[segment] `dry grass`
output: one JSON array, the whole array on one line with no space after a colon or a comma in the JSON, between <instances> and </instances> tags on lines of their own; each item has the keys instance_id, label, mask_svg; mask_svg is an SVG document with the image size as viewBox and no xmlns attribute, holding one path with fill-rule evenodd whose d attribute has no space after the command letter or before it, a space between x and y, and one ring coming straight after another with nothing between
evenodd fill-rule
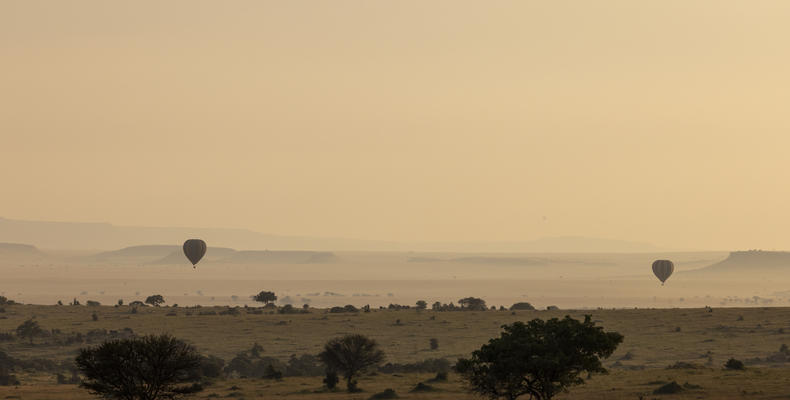
<instances>
[{"instance_id":1,"label":"dry grass","mask_svg":"<svg viewBox=\"0 0 790 400\"><path fill-rule=\"evenodd\" d=\"M242 309L242 315L199 315L200 311L220 311L224 309L141 308L137 314L131 314L128 307L8 306L0 322L0 331L11 331L24 320L33 317L46 329L60 329L63 333L78 332L86 333L92 329L120 330L128 326L138 334L169 332L196 345L201 352L228 360L257 341L263 346L265 355L286 360L292 354L317 353L327 338L348 333L363 333L379 341L391 362L409 362L438 357L453 359L464 356L498 333L502 324L535 318L561 317L567 314L579 318L588 313L606 330L616 330L625 335L625 341L606 363L613 373L595 377L582 387L574 388L567 398L611 399L666 398L787 398L790 394L790 365L754 363L742 372L723 371L721 367L729 357L741 359L763 358L776 352L782 343L790 343L790 308L715 309L712 313L698 309L563 311L494 311L484 312L378 311L355 314L326 314L323 309L300 315L248 314ZM452 373L448 383L431 383L440 391L428 393L408 393L416 384L432 376L415 374L381 374L360 379L364 393L350 395L342 392L328 393L321 391L321 378L287 378L281 382L258 380L235 380L219 381L195 398L207 398L213 393L222 398L228 398L363 399L386 388L393 388L404 399L471 399ZM20 374L23 386L0 388L0 398L51 399L92 398L73 386L54 384L54 376ZM42 337L32 346L21 341L0 343L0 349L20 358L72 359L78 346L55 346ZM675 395L651 395L660 383L672 381L701 386ZM705 366L700 369L665 369L679 360ZM429 338L439 339L439 350L429 350ZM99 321L91 321L94 310L99 316ZM241 390L227 390L235 385ZM175 310L176 316L165 315Z\"/></svg>"}]
</instances>

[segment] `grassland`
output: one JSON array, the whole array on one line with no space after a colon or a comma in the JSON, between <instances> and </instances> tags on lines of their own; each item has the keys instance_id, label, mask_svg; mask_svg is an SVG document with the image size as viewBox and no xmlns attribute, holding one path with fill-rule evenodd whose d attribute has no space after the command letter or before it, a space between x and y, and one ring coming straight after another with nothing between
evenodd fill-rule
<instances>
[{"instance_id":1,"label":"grassland","mask_svg":"<svg viewBox=\"0 0 790 400\"><path fill-rule=\"evenodd\" d=\"M240 315L219 315L225 308L141 308L133 314L128 306L112 307L7 305L0 321L0 332L12 331L26 319L34 318L44 329L86 334L94 329L121 330L129 327L137 334L168 332L193 344L203 353L229 360L256 342L263 346L265 355L285 360L292 355L316 354L328 338L349 333L363 333L376 339L387 354L387 361L404 363L433 358L446 358L452 361L467 354L499 333L501 325L522 320L591 314L597 324L623 334L626 340L606 363L612 373L594 377L585 385L574 389L564 398L619 399L657 398L706 399L740 398L773 399L790 397L790 363L766 361L785 343L790 344L790 308L716 308L710 312L705 309L645 309L574 311L519 311L453 312L375 310L370 313L330 314L315 308L308 314L254 314L242 309ZM360 379L360 385L366 392L351 395L342 392L330 393L322 391L321 377L292 377L279 382L254 379L236 379L220 380L196 397L319 399L364 399L385 388L393 388L404 399L471 399L454 374L445 382L431 384L438 390L430 393L409 393L417 383L432 378L430 374L379 374ZM72 385L56 385L54 374L20 372L21 387L0 387L0 398L44 399L91 398L88 394ZM67 362L73 358L78 348L89 344L61 345L46 337L35 339L33 345L23 340L0 342L0 350L20 359L43 358ZM651 391L671 380L690 387L676 395L653 395ZM726 371L721 366L732 357L748 362L746 371ZM698 369L666 369L678 361L693 363ZM439 339L439 348L431 351L428 343L431 338ZM204 315L208 311L216 311L218 315Z\"/></svg>"}]
</instances>

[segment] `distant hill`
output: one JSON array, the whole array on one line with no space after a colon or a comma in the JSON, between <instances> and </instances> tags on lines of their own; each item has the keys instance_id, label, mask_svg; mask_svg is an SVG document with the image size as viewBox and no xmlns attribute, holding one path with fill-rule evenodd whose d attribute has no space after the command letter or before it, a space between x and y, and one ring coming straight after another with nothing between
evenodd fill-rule
<instances>
[{"instance_id":1,"label":"distant hill","mask_svg":"<svg viewBox=\"0 0 790 400\"><path fill-rule=\"evenodd\" d=\"M423 263L442 262L449 263L472 264L481 265L483 264L505 266L527 266L546 265L552 262L551 261L543 258L531 257L512 257L504 256L500 257L490 256L474 256L472 257L463 257L444 259L425 257L414 257L407 260L410 262L419 262Z\"/></svg>"},{"instance_id":2,"label":"distant hill","mask_svg":"<svg viewBox=\"0 0 790 400\"><path fill-rule=\"evenodd\" d=\"M343 238L286 236L267 234L241 229L174 227L146 227L118 226L107 223L92 223L29 221L0 218L0 242L30 243L44 249L69 250L110 250L132 246L141 246L153 243L169 244L178 247L188 238L202 238L211 247L243 248L253 250L274 249L281 250L348 251L394 251L480 253L647 253L668 251L647 243L607 239L570 236L541 238L536 240L485 242L434 241L430 242L407 242L349 239ZM172 254L173 250L158 257L162 258Z\"/></svg>"},{"instance_id":3,"label":"distant hill","mask_svg":"<svg viewBox=\"0 0 790 400\"><path fill-rule=\"evenodd\" d=\"M731 252L729 256L724 260L706 267L696 270L686 272L689 273L721 273L744 272L756 272L785 271L790 273L790 252L765 251L755 250L749 251L741 251Z\"/></svg>"},{"instance_id":4,"label":"distant hill","mask_svg":"<svg viewBox=\"0 0 790 400\"><path fill-rule=\"evenodd\" d=\"M192 265L186 258L181 248L167 255L166 257L150 262L150 264L165 265ZM208 247L205 255L201 262L204 263L219 260L228 257L238 251L234 249L219 247Z\"/></svg>"},{"instance_id":5,"label":"distant hill","mask_svg":"<svg viewBox=\"0 0 790 400\"><path fill-rule=\"evenodd\" d=\"M301 264L324 263L335 262L337 258L332 252L301 251L239 251L225 258L216 261L219 263L274 264Z\"/></svg>"},{"instance_id":6,"label":"distant hill","mask_svg":"<svg viewBox=\"0 0 790 400\"><path fill-rule=\"evenodd\" d=\"M201 263L236 264L291 264L324 263L336 261L337 257L332 252L306 251L239 251L230 248L216 247L209 246ZM112 251L103 252L88 256L75 258L71 261L89 263L113 264L162 265L188 265L189 263L183 253L181 246L167 245L143 245L141 246L132 246Z\"/></svg>"},{"instance_id":7,"label":"distant hill","mask_svg":"<svg viewBox=\"0 0 790 400\"><path fill-rule=\"evenodd\" d=\"M12 255L16 256L23 255L41 256L46 255L33 245L17 243L0 243L0 255Z\"/></svg>"}]
</instances>

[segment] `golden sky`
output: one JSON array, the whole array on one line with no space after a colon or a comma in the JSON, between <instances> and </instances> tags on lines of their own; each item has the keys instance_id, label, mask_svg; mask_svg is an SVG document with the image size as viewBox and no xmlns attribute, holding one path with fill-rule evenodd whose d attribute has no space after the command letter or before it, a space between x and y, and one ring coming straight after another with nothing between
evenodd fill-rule
<instances>
[{"instance_id":1,"label":"golden sky","mask_svg":"<svg viewBox=\"0 0 790 400\"><path fill-rule=\"evenodd\" d=\"M790 22L790 1L405 1L67 1L4 0L0 10L0 217L68 221L101 221L127 225L237 227L270 233L398 240L527 240L545 236L576 235L646 241L665 246L704 249L759 248L790 249Z\"/></svg>"}]
</instances>

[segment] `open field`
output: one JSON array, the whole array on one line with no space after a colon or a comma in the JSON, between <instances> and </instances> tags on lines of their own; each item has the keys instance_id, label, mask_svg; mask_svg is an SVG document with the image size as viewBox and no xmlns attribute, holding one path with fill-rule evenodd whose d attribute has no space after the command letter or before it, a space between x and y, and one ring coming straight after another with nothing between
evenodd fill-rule
<instances>
[{"instance_id":1,"label":"open field","mask_svg":"<svg viewBox=\"0 0 790 400\"><path fill-rule=\"evenodd\" d=\"M452 312L375 310L370 313L327 314L323 309L312 309L309 314L254 314L241 307L239 315L204 315L208 311L224 312L225 307L181 308L140 308L133 315L128 306L112 307L7 305L0 321L0 332L12 331L27 318L34 318L46 330L58 329L63 336L78 332L87 336L94 329L119 330L130 328L137 334L168 332L193 344L203 353L229 360L256 342L263 346L263 354L286 361L291 355L316 354L328 338L349 333L363 333L379 341L387 355L387 362L406 363L433 358L445 358L451 361L468 354L498 333L502 324L522 320L591 314L599 326L625 334L625 341L605 364L612 371L611 375L594 377L587 385L572 390L567 398L637 399L640 394L649 394L663 382L674 381L702 387L664 398L787 398L790 394L790 363L765 360L776 353L783 343L790 343L790 308L715 308L711 313L704 309L638 309L567 311L520 311ZM254 379L236 379L219 381L198 396L203 399L215 392L221 397L265 398L318 399L327 398L364 399L376 392L392 386L403 398L426 399L457 399L470 398L452 373L448 382L431 384L442 391L427 393L408 393L416 383L431 378L431 374L379 374L359 380L364 393L352 395L344 393L313 393L321 388L321 377L286 377L282 382ZM20 372L21 387L0 387L0 398L17 395L25 399L91 398L72 385L55 385L54 374ZM20 339L0 343L0 349L19 359L44 358L67 362L73 358L77 349L94 343L56 344L54 336L35 339L32 345ZM722 370L723 362L732 357L745 361L748 369L740 372ZM678 361L692 362L700 369L665 369ZM439 349L430 351L428 344L430 337L439 339ZM226 390L236 385L240 390ZM91 320L95 311L98 321Z\"/></svg>"}]
</instances>

